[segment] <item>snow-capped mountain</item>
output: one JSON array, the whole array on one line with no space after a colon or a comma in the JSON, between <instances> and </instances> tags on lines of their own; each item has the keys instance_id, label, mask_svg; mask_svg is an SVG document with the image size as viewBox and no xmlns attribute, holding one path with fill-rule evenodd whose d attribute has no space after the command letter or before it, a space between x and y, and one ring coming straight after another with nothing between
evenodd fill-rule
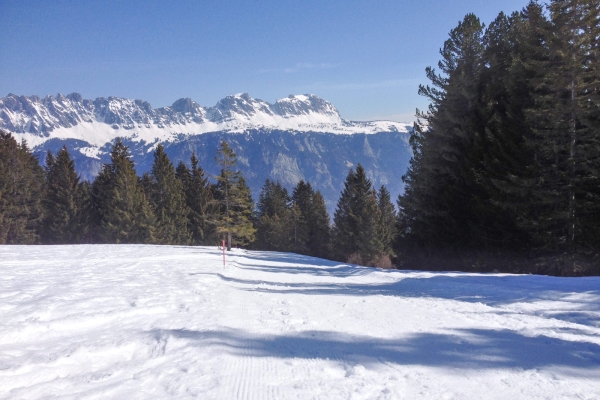
<instances>
[{"instance_id":1,"label":"snow-capped mountain","mask_svg":"<svg viewBox=\"0 0 600 400\"><path fill-rule=\"evenodd\" d=\"M203 107L190 99L179 99L171 106L154 109L148 102L114 97L85 100L77 92L66 96L59 94L55 97L19 96L12 94L0 99L0 129L5 129L28 141L31 146L38 146L49 139L73 139L85 141L93 147L100 147L118 137L147 142L181 140L180 135L195 135L210 132L242 132L252 129L267 129L290 130L298 132L323 132L340 134L390 132L407 132L407 124L389 121L355 122L342 119L337 110L331 103L314 95L294 95L278 100L273 104L251 97L246 93L228 96L221 100L213 107Z\"/></svg>"},{"instance_id":2,"label":"snow-capped mountain","mask_svg":"<svg viewBox=\"0 0 600 400\"><path fill-rule=\"evenodd\" d=\"M162 143L171 160L176 164L182 161L188 163L193 151L198 156L200 163L209 174L218 174L219 170L214 160L216 150L222 140L227 141L238 156L238 164L256 198L266 178L279 181L290 190L301 178L312 183L324 196L331 214L349 169L361 162L375 186L386 185L394 197L403 191L402 177L412 154L408 141L410 125L391 121L357 122L344 120L331 103L314 95L294 95L278 100L273 104L252 98L246 93L225 97L213 107L204 107L188 98L177 100L172 106L154 109L148 102L112 97L87 100L77 93L45 97L9 95L0 99L0 129L11 132L18 141L25 139L43 164L46 151L56 152L63 146L67 146L78 171L84 179L92 180L105 162L109 162L111 146L115 138L120 137L130 147L138 174L151 170L153 151L158 143Z\"/></svg>"}]
</instances>

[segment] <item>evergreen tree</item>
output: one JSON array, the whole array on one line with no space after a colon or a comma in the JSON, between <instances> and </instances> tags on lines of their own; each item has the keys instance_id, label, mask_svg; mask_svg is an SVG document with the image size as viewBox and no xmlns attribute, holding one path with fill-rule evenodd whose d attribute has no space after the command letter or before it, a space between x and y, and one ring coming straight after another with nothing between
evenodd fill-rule
<instances>
[{"instance_id":1,"label":"evergreen tree","mask_svg":"<svg viewBox=\"0 0 600 400\"><path fill-rule=\"evenodd\" d=\"M42 202L44 213L41 225L41 236L44 243L55 244L62 244L81 243L85 239L86 221L86 205L88 192L86 186L81 183L79 177L76 173L74 164L65 145L58 153L56 157L49 151L46 160L46 190Z\"/></svg>"},{"instance_id":2,"label":"evergreen tree","mask_svg":"<svg viewBox=\"0 0 600 400\"><path fill-rule=\"evenodd\" d=\"M597 216L600 211L600 204L597 189L600 183L600 164L597 154L600 143L600 116L598 112L598 97L600 89L600 77L598 71L600 60L597 56L600 4L599 0L554 0L548 5L553 28L550 33L551 67L549 71L552 91L556 100L546 110L552 125L549 131L554 145L555 175L562 189L557 191L557 212L552 217L563 225L560 235L565 237L565 245L572 250L576 247L594 242L597 238L598 225L590 227L588 223L590 219L598 221Z\"/></svg>"},{"instance_id":3,"label":"evergreen tree","mask_svg":"<svg viewBox=\"0 0 600 400\"><path fill-rule=\"evenodd\" d=\"M475 250L559 250L598 249L600 241L600 159L597 155L600 122L599 93L600 87L598 49L600 26L600 0L553 0L547 5L548 15L539 3L532 1L523 10L508 17L501 13L485 32L475 16L469 15L452 31L441 52L440 75L428 67L427 74L433 85L419 89L431 102L428 113L417 112L420 118L410 138L414 156L404 178L406 192L399 198L398 247L400 251L423 249L432 252L450 249Z\"/></svg>"},{"instance_id":4,"label":"evergreen tree","mask_svg":"<svg viewBox=\"0 0 600 400\"><path fill-rule=\"evenodd\" d=\"M288 191L278 182L273 182L267 179L263 187L259 196L258 209L258 217L280 215L278 216L283 216L288 208L291 201Z\"/></svg>"},{"instance_id":5,"label":"evergreen tree","mask_svg":"<svg viewBox=\"0 0 600 400\"><path fill-rule=\"evenodd\" d=\"M255 230L251 220L253 209L253 203L250 192L239 170L234 169L237 161L237 156L225 141L222 141L218 150L216 160L221 167L221 173L217 176L216 197L219 207L219 214L215 222L216 228L216 232L224 237L228 250L231 250L232 240L236 240L243 244L250 243L254 240Z\"/></svg>"},{"instance_id":6,"label":"evergreen tree","mask_svg":"<svg viewBox=\"0 0 600 400\"><path fill-rule=\"evenodd\" d=\"M433 86L420 87L419 93L429 98L431 104L427 113L417 112L422 121L417 123L410 139L413 150L413 158L404 179L406 192L399 200L403 231L411 233L407 237L410 245L430 249L444 247L458 248L481 244L479 235L475 235L487 222L477 211L489 204L485 188L481 183L482 166L481 162L485 149L481 136L485 122L481 112L480 80L485 66L483 55L483 25L475 15L469 13L450 34L441 51L442 59L438 65L441 71L441 75L431 68L427 68L427 75Z\"/></svg>"},{"instance_id":7,"label":"evergreen tree","mask_svg":"<svg viewBox=\"0 0 600 400\"><path fill-rule=\"evenodd\" d=\"M319 221L316 217L316 211L314 203L314 192L311 183L300 180L294 189L291 197L292 203L292 209L291 207L294 233L293 251L302 254L315 255L313 249L311 249L312 237L315 233L316 225Z\"/></svg>"},{"instance_id":8,"label":"evergreen tree","mask_svg":"<svg viewBox=\"0 0 600 400\"><path fill-rule=\"evenodd\" d=\"M241 173L231 193L233 201L232 206L233 225L235 228L233 238L236 244L243 246L247 246L255 240L256 228L254 227L255 205L250 189Z\"/></svg>"},{"instance_id":9,"label":"evergreen tree","mask_svg":"<svg viewBox=\"0 0 600 400\"><path fill-rule=\"evenodd\" d=\"M485 122L484 133L480 136L483 148L479 181L485 190L489 202L476 211L481 214L483 223L478 231L472 233L489 248L502 249L514 249L525 248L531 245L531 241L523 222L531 220L533 199L524 191L534 175L531 165L533 151L529 143L532 137L532 131L526 121L524 110L532 104L532 91L531 78L539 72L529 66L530 59L542 57L539 38L534 34L525 40L523 33L532 29L537 24L544 21L542 10L536 3L531 3L526 10L508 17L501 13L486 31L483 39L485 47L484 56L486 67L482 74L481 80L482 112Z\"/></svg>"},{"instance_id":10,"label":"evergreen tree","mask_svg":"<svg viewBox=\"0 0 600 400\"><path fill-rule=\"evenodd\" d=\"M189 229L192 233L192 243L197 244L210 244L214 243L216 239L213 226L209 222L215 219L215 207L213 195L209 181L202 167L198 165L198 160L194 152L191 157L191 170L181 161L176 170L176 176L183 184L187 204L189 211L188 217L189 223Z\"/></svg>"},{"instance_id":11,"label":"evergreen tree","mask_svg":"<svg viewBox=\"0 0 600 400\"><path fill-rule=\"evenodd\" d=\"M528 30L524 31L523 41L529 41L530 54L525 65L536 72L530 76L533 103L526 109L527 122L534 133L528 143L533 153L529 169L531 177L524 187L528 196L534 200L532 207L532 217L523 221L538 247L549 250L561 249L575 251L577 247L588 247L598 239L595 218L598 214L598 163L596 154L598 145L598 115L594 98L598 93L598 62L592 61L597 42L598 18L598 1L561 1L549 3L550 21L537 16L540 11L530 4L526 10L529 21Z\"/></svg>"},{"instance_id":12,"label":"evergreen tree","mask_svg":"<svg viewBox=\"0 0 600 400\"><path fill-rule=\"evenodd\" d=\"M290 205L291 199L287 190L278 182L273 182L267 179L260 193L257 210L257 219L256 246L261 249L275 251L291 251L290 223L292 218L291 217Z\"/></svg>"},{"instance_id":13,"label":"evergreen tree","mask_svg":"<svg viewBox=\"0 0 600 400\"><path fill-rule=\"evenodd\" d=\"M92 185L92 206L95 211L94 219L97 225L97 237L107 243L155 243L154 232L155 217L143 190L141 181L135 173L134 164L127 148L118 137L111 150L111 163L104 166Z\"/></svg>"},{"instance_id":14,"label":"evergreen tree","mask_svg":"<svg viewBox=\"0 0 600 400\"><path fill-rule=\"evenodd\" d=\"M388 190L382 185L377 194L378 210L379 220L377 225L379 238L378 240L381 244L381 253L384 255L391 256L394 254L393 250L394 242L396 235L396 223L397 215Z\"/></svg>"},{"instance_id":15,"label":"evergreen tree","mask_svg":"<svg viewBox=\"0 0 600 400\"><path fill-rule=\"evenodd\" d=\"M154 163L152 167L151 176L152 180L150 184L150 202L156 217L155 234L156 242L164 244L180 244L184 245L189 244L191 237L190 231L188 229L188 218L189 210L186 203L183 183L175 175L175 169L164 150L163 146L159 144L154 153Z\"/></svg>"},{"instance_id":16,"label":"evergreen tree","mask_svg":"<svg viewBox=\"0 0 600 400\"><path fill-rule=\"evenodd\" d=\"M38 232L39 224L43 214L41 203L44 187L44 172L37 159L30 151L25 141L19 145L11 134L0 130L0 244L28 244L37 243L39 239Z\"/></svg>"},{"instance_id":17,"label":"evergreen tree","mask_svg":"<svg viewBox=\"0 0 600 400\"><path fill-rule=\"evenodd\" d=\"M327 212L324 200L320 193L314 191L310 183L301 180L294 189L292 197L293 204L297 206L300 214L296 236L300 238L299 241L304 248L296 251L301 253L324 258L329 257L330 249L330 237L329 216Z\"/></svg>"},{"instance_id":18,"label":"evergreen tree","mask_svg":"<svg viewBox=\"0 0 600 400\"><path fill-rule=\"evenodd\" d=\"M324 199L320 192L316 191L313 195L311 205L312 205L309 222L309 236L307 245L309 249L309 254L316 257L325 258L331 257L331 238L330 219Z\"/></svg>"},{"instance_id":19,"label":"evergreen tree","mask_svg":"<svg viewBox=\"0 0 600 400\"><path fill-rule=\"evenodd\" d=\"M372 187L371 181L367 179L365 171L359 163L355 172L351 169L346 179L342 193L337 205L334 217L333 238L333 245L334 255L341 260L346 260L352 258L358 262L367 264L371 263L382 254L382 245L377 234L379 219L376 194Z\"/></svg>"}]
</instances>

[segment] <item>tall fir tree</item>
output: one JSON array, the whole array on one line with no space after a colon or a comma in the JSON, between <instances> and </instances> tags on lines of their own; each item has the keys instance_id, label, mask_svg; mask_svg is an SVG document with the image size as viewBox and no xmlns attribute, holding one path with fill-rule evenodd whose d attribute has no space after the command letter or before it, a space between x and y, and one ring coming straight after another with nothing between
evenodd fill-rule
<instances>
[{"instance_id":1,"label":"tall fir tree","mask_svg":"<svg viewBox=\"0 0 600 400\"><path fill-rule=\"evenodd\" d=\"M123 144L121 140L117 138L111 152L111 163L105 165L95 180L92 186L92 202L95 214L97 238L107 243L155 243L154 230L155 218L142 186L140 178L136 174L128 147Z\"/></svg>"},{"instance_id":2,"label":"tall fir tree","mask_svg":"<svg viewBox=\"0 0 600 400\"><path fill-rule=\"evenodd\" d=\"M222 141L217 152L217 156L215 159L221 167L221 172L216 178L217 182L216 189L216 201L219 206L219 212L217 218L214 222L217 234L221 235L226 242L227 250L231 250L232 242L234 240L242 244L251 243L254 239L255 230L252 222L253 202L248 187L239 170L236 169L237 155L225 141Z\"/></svg>"},{"instance_id":3,"label":"tall fir tree","mask_svg":"<svg viewBox=\"0 0 600 400\"><path fill-rule=\"evenodd\" d=\"M312 237L315 235L316 225L320 222L316 215L317 211L314 204L314 199L315 193L310 183L300 180L295 187L291 195L293 217L294 241L293 251L302 254L315 255L311 245L313 242Z\"/></svg>"},{"instance_id":4,"label":"tall fir tree","mask_svg":"<svg viewBox=\"0 0 600 400\"><path fill-rule=\"evenodd\" d=\"M392 256L394 255L393 247L394 249L394 243L396 236L396 221L397 217L395 208L392 202L390 193L385 186L382 185L377 193L378 214L379 218L377 226L379 239L378 239L381 244L381 255Z\"/></svg>"},{"instance_id":5,"label":"tall fir tree","mask_svg":"<svg viewBox=\"0 0 600 400\"><path fill-rule=\"evenodd\" d=\"M256 241L255 246L261 249L275 251L291 251L290 225L290 205L291 199L287 190L278 182L273 182L267 179L260 193L257 208L257 224Z\"/></svg>"},{"instance_id":6,"label":"tall fir tree","mask_svg":"<svg viewBox=\"0 0 600 400\"><path fill-rule=\"evenodd\" d=\"M189 228L192 234L192 244L212 244L217 240L214 230L214 226L210 224L210 221L215 219L215 204L210 182L202 167L198 165L198 160L194 152L191 157L191 170L181 161L176 170L176 176L183 184L187 204L189 211L188 217L189 223Z\"/></svg>"},{"instance_id":7,"label":"tall fir tree","mask_svg":"<svg viewBox=\"0 0 600 400\"><path fill-rule=\"evenodd\" d=\"M330 217L327 210L324 198L320 192L316 191L312 197L310 218L309 223L309 236L307 245L309 249L309 254L316 257L325 258L331 258L331 238Z\"/></svg>"},{"instance_id":8,"label":"tall fir tree","mask_svg":"<svg viewBox=\"0 0 600 400\"><path fill-rule=\"evenodd\" d=\"M39 239L38 230L43 211L41 204L44 188L44 172L37 159L32 153L24 140L20 145L11 134L0 130L0 244L29 244L38 243Z\"/></svg>"},{"instance_id":9,"label":"tall fir tree","mask_svg":"<svg viewBox=\"0 0 600 400\"><path fill-rule=\"evenodd\" d=\"M414 155L407 172L403 177L405 184L405 194L399 198L400 215L404 219L401 224L409 245L427 249L444 247L457 248L479 245L479 236L474 234L486 223L476 211L487 201L485 189L480 182L482 154L485 150L480 136L483 131L484 121L481 114L480 80L484 67L482 36L484 26L474 14L468 14L450 34L441 51L442 59L438 64L441 74L430 68L425 71L433 86L420 86L419 93L431 101L428 113L417 112L421 120L416 125L410 139Z\"/></svg>"},{"instance_id":10,"label":"tall fir tree","mask_svg":"<svg viewBox=\"0 0 600 400\"><path fill-rule=\"evenodd\" d=\"M345 261L351 259L359 263L370 264L382 254L382 245L378 234L379 226L379 219L376 194L372 187L371 181L367 177L364 169L359 163L355 171L351 169L346 179L334 216L333 238L332 243L334 255L337 259Z\"/></svg>"},{"instance_id":11,"label":"tall fir tree","mask_svg":"<svg viewBox=\"0 0 600 400\"><path fill-rule=\"evenodd\" d=\"M44 243L53 244L71 244L85 242L87 225L86 216L86 208L88 192L85 185L80 182L80 178L75 171L75 166L65 145L55 156L49 151L46 158L46 190L42 202L44 210L44 217L41 224L41 238Z\"/></svg>"},{"instance_id":12,"label":"tall fir tree","mask_svg":"<svg viewBox=\"0 0 600 400\"><path fill-rule=\"evenodd\" d=\"M564 200L560 212L554 215L566 226L562 229L566 246L572 250L582 245L589 245L597 239L598 228L590 227L588 222L595 219L600 211L600 199L597 188L600 184L600 164L597 154L600 143L600 116L598 112L598 97L600 89L600 79L598 71L600 60L597 56L600 4L599 0L552 0L548 6L553 28L550 33L551 69L552 88L557 100L549 110L554 125L552 131L555 141L562 149L554 151L558 178L564 188L557 197Z\"/></svg>"},{"instance_id":13,"label":"tall fir tree","mask_svg":"<svg viewBox=\"0 0 600 400\"><path fill-rule=\"evenodd\" d=\"M233 238L236 245L247 246L255 241L256 230L254 222L255 216L255 205L251 191L244 177L241 174L231 192L233 200L232 205L233 224L235 228Z\"/></svg>"},{"instance_id":14,"label":"tall fir tree","mask_svg":"<svg viewBox=\"0 0 600 400\"><path fill-rule=\"evenodd\" d=\"M155 229L154 235L157 242L163 244L175 244L186 245L190 243L191 238L191 234L188 228L188 220L189 210L186 201L183 182L176 178L174 166L168 157L163 146L159 144L154 153L154 161L151 172L151 178L149 198L156 218Z\"/></svg>"}]
</instances>

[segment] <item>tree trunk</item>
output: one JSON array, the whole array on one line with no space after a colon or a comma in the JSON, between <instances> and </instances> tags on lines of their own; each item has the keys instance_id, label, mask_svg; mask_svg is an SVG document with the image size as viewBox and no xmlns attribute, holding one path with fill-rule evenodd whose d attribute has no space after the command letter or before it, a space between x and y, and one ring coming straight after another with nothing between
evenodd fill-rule
<instances>
[{"instance_id":1,"label":"tree trunk","mask_svg":"<svg viewBox=\"0 0 600 400\"><path fill-rule=\"evenodd\" d=\"M568 223L569 227L569 240L571 248L574 248L575 232L575 190L574 186L575 174L575 156L576 134L576 109L575 111L576 103L575 80L573 79L571 83L571 100L572 104L570 150L570 161L569 204L569 219Z\"/></svg>"}]
</instances>

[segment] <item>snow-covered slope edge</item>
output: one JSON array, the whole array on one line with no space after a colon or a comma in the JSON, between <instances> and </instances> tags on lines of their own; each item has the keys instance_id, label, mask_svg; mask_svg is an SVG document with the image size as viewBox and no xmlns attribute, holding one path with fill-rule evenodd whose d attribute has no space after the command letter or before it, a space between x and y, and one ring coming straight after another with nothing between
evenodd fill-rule
<instances>
[{"instance_id":1,"label":"snow-covered slope edge","mask_svg":"<svg viewBox=\"0 0 600 400\"><path fill-rule=\"evenodd\" d=\"M259 129L264 130L274 129L298 132L317 132L342 134L390 132L408 132L409 124L390 121L356 122L342 119L337 110L331 103L314 95L291 95L272 104L251 97L245 93L225 97L213 107L202 107L190 99L178 99L172 106L154 109L145 101L112 97L87 100L75 92L66 96L59 94L55 97L19 96L11 94L0 99L0 128L12 132L17 138L26 140L34 148L51 139L69 139L85 141L89 144L88 154L93 154L99 148L118 137L150 143L182 140L182 136L197 135L209 132L242 132Z\"/></svg>"}]
</instances>

